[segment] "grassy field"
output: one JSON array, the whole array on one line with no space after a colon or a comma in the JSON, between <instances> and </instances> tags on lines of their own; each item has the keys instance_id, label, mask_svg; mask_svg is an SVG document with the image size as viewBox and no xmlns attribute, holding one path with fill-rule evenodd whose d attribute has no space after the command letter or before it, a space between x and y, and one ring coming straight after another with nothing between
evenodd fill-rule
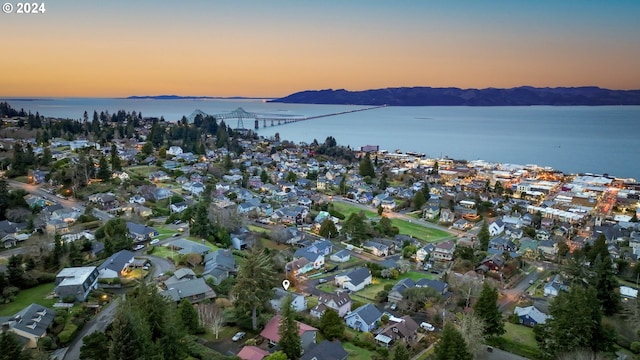
<instances>
[{"instance_id":1,"label":"grassy field","mask_svg":"<svg viewBox=\"0 0 640 360\"><path fill-rule=\"evenodd\" d=\"M409 235L427 242L435 242L451 236L448 232L423 226L417 223L401 219L394 218L390 220L392 225L398 227L400 234ZM375 219L379 218L378 213L370 210L363 210L358 207L357 206L343 203L334 202L333 205L335 210L343 214L347 217L353 213L363 212L368 219Z\"/></svg>"},{"instance_id":2,"label":"grassy field","mask_svg":"<svg viewBox=\"0 0 640 360\"><path fill-rule=\"evenodd\" d=\"M532 328L521 325L509 323L505 323L505 328L506 332L503 336L505 339L513 341L513 342L532 347L537 349L538 345L535 339L534 333Z\"/></svg>"},{"instance_id":3,"label":"grassy field","mask_svg":"<svg viewBox=\"0 0 640 360\"><path fill-rule=\"evenodd\" d=\"M373 357L374 353L370 351L356 346L351 343L347 342L343 342L342 345L349 355L348 354L348 359L353 360L361 360L370 359Z\"/></svg>"},{"instance_id":4,"label":"grassy field","mask_svg":"<svg viewBox=\"0 0 640 360\"><path fill-rule=\"evenodd\" d=\"M14 301L8 304L0 305L0 316L10 316L21 310L32 303L35 303L47 307L52 307L53 304L57 302L57 299L44 299L48 294L52 292L55 287L55 283L50 283L48 284L43 284L30 289L22 290L19 292Z\"/></svg>"}]
</instances>

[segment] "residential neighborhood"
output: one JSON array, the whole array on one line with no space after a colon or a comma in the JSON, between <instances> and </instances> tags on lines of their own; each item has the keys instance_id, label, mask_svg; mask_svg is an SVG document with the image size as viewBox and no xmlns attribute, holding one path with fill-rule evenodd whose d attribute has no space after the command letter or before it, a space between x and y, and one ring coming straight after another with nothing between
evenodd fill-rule
<instances>
[{"instance_id":1,"label":"residential neighborhood","mask_svg":"<svg viewBox=\"0 0 640 360\"><path fill-rule=\"evenodd\" d=\"M0 273L4 282L0 312L4 332L15 332L28 348L71 351L82 326L106 308L136 295L139 287L149 285L169 309L194 309L193 327L201 327L202 350L243 359L262 359L289 348L281 343L281 330L293 310L302 359L386 358L400 346L416 357L434 347L449 324L474 310L486 286L496 291L495 308L500 310L508 331L497 334L508 342L514 326L534 340L533 329L553 322L552 304L591 279L605 260L616 284L609 290L617 296L615 313L631 310L629 303L637 301L637 263L640 254L639 185L631 180L592 174L574 175L536 166L434 158L398 152L351 150L332 143L299 144L244 134L202 115L182 126L120 112L113 122L96 123L107 129L135 122L132 133L105 141L75 135L78 139L0 138L5 150L3 218L0 222ZM189 143L173 133L205 123L223 129ZM47 290L20 309L8 310L21 296L39 288ZM542 343L524 344L523 356L542 356ZM37 171L18 172L20 162L29 157ZM339 336L332 336L326 321L338 323ZM83 321L79 326L70 320L81 311ZM214 144L223 135L228 143ZM627 343L638 341L634 334Z\"/></svg>"}]
</instances>

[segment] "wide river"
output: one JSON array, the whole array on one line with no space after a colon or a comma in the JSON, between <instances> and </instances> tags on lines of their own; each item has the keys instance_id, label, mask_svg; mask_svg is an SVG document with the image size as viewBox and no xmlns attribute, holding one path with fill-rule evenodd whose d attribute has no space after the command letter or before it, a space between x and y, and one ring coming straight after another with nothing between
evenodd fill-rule
<instances>
[{"instance_id":1,"label":"wide river","mask_svg":"<svg viewBox=\"0 0 640 360\"><path fill-rule=\"evenodd\" d=\"M420 152L432 157L447 156L454 159L483 160L496 162L547 166L569 173L587 172L640 179L640 106L602 106L598 107L576 106L559 107L549 106L528 106L524 107L388 107L315 119L279 126L260 128L257 134L268 137L278 132L281 138L297 142L311 142L315 139L322 143L328 135L335 137L338 143L356 148L365 145L379 145L381 149ZM264 117L306 117L341 112L361 108L365 106L288 104L266 102L259 100L171 100L87 98L56 98L29 100L7 100L12 107L37 112L45 116L80 119L86 109L91 117L93 110L114 112L121 109L140 112L145 116L163 116L168 121L175 121L197 109L209 114L227 113L239 107ZM254 128L253 119L243 119L245 128ZM238 120L229 118L228 123L235 128Z\"/></svg>"}]
</instances>

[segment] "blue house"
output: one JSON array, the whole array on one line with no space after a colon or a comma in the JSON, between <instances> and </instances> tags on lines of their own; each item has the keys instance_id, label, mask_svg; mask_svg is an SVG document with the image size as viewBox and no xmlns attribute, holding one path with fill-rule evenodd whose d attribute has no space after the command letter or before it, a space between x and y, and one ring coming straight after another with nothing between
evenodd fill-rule
<instances>
[{"instance_id":1,"label":"blue house","mask_svg":"<svg viewBox=\"0 0 640 360\"><path fill-rule=\"evenodd\" d=\"M532 327L545 324L549 316L538 309L534 306L523 307L519 307L515 306L514 313L518 316L520 324Z\"/></svg>"},{"instance_id":2,"label":"blue house","mask_svg":"<svg viewBox=\"0 0 640 360\"><path fill-rule=\"evenodd\" d=\"M379 309L372 304L368 303L360 307L346 315L345 320L347 326L353 329L364 332L371 332L377 328L377 323L381 318L383 314Z\"/></svg>"}]
</instances>

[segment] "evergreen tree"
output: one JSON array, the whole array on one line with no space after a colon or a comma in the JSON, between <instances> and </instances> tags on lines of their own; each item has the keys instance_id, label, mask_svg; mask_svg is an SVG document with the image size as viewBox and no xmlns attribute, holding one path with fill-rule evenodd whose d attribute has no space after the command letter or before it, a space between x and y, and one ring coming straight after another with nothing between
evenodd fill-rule
<instances>
[{"instance_id":1,"label":"evergreen tree","mask_svg":"<svg viewBox=\"0 0 640 360\"><path fill-rule=\"evenodd\" d=\"M22 255L13 255L9 257L7 267L7 279L10 284L14 287L23 288L24 284L24 269L22 265Z\"/></svg>"},{"instance_id":2,"label":"evergreen tree","mask_svg":"<svg viewBox=\"0 0 640 360\"><path fill-rule=\"evenodd\" d=\"M201 332L201 328L199 324L199 318L197 310L194 307L188 300L184 299L179 303L178 309L179 317L185 330L190 334L196 334Z\"/></svg>"},{"instance_id":3,"label":"evergreen tree","mask_svg":"<svg viewBox=\"0 0 640 360\"><path fill-rule=\"evenodd\" d=\"M83 337L82 340L83 345L81 346L80 353L80 360L102 360L109 351L109 340L105 333L100 331L97 331Z\"/></svg>"},{"instance_id":4,"label":"evergreen tree","mask_svg":"<svg viewBox=\"0 0 640 360\"><path fill-rule=\"evenodd\" d=\"M255 248L248 252L247 256L240 265L236 279L236 283L232 289L232 293L235 297L235 301L234 305L240 313L250 315L252 322L252 329L255 331L258 327L258 313L266 309L269 302L273 294L273 288L276 284L276 274L272 260L264 250Z\"/></svg>"},{"instance_id":5,"label":"evergreen tree","mask_svg":"<svg viewBox=\"0 0 640 360\"><path fill-rule=\"evenodd\" d=\"M329 340L340 339L342 338L345 330L345 325L340 318L338 314L334 309L328 308L323 314L320 320L320 329L325 338Z\"/></svg>"},{"instance_id":6,"label":"evergreen tree","mask_svg":"<svg viewBox=\"0 0 640 360\"><path fill-rule=\"evenodd\" d=\"M24 349L24 344L20 342L17 335L12 332L6 331L2 331L0 334L0 349L2 349L0 352L0 360L28 360L32 359L28 349Z\"/></svg>"},{"instance_id":7,"label":"evergreen tree","mask_svg":"<svg viewBox=\"0 0 640 360\"><path fill-rule=\"evenodd\" d=\"M604 234L600 234L594 242L592 247L587 251L587 260L593 265L597 258L602 258L610 256L608 249L608 244L607 246L606 238Z\"/></svg>"},{"instance_id":8,"label":"evergreen tree","mask_svg":"<svg viewBox=\"0 0 640 360\"><path fill-rule=\"evenodd\" d=\"M342 232L349 235L352 241L356 243L360 243L367 238L367 228L365 222L365 217L363 212L357 214L355 213L350 214L349 216L343 224Z\"/></svg>"},{"instance_id":9,"label":"evergreen tree","mask_svg":"<svg viewBox=\"0 0 640 360\"><path fill-rule=\"evenodd\" d=\"M366 153L362 160L360 161L359 168L359 174L364 177L368 176L372 178L376 177L375 176L375 170L370 157L369 153Z\"/></svg>"},{"instance_id":10,"label":"evergreen tree","mask_svg":"<svg viewBox=\"0 0 640 360\"><path fill-rule=\"evenodd\" d=\"M582 349L589 349L595 352L606 352L611 351L614 337L611 330L603 327L601 305L600 307L594 287L572 286L568 292L560 292L550 305L549 310L551 316L543 327L537 332L536 337L545 355L551 358L556 358L561 354L573 352Z\"/></svg>"},{"instance_id":11,"label":"evergreen tree","mask_svg":"<svg viewBox=\"0 0 640 360\"><path fill-rule=\"evenodd\" d=\"M113 171L122 171L122 167L120 158L118 154L118 150L115 144L114 143L111 147L110 153L111 159L111 167Z\"/></svg>"},{"instance_id":12,"label":"evergreen tree","mask_svg":"<svg viewBox=\"0 0 640 360\"><path fill-rule=\"evenodd\" d=\"M262 169L262 171L260 175L260 178L263 184L264 182L265 184L269 182L269 176L265 169Z\"/></svg>"},{"instance_id":13,"label":"evergreen tree","mask_svg":"<svg viewBox=\"0 0 640 360\"><path fill-rule=\"evenodd\" d=\"M98 178L105 182L109 181L111 178L111 171L109 167L109 165L105 156L104 155L100 157L99 163L99 167L97 175Z\"/></svg>"},{"instance_id":14,"label":"evergreen tree","mask_svg":"<svg viewBox=\"0 0 640 360\"><path fill-rule=\"evenodd\" d=\"M435 360L473 360L473 355L468 350L464 339L451 323L446 323L440 339L435 346Z\"/></svg>"},{"instance_id":15,"label":"evergreen tree","mask_svg":"<svg viewBox=\"0 0 640 360\"><path fill-rule=\"evenodd\" d=\"M492 287L485 283L482 290L479 298L474 306L474 314L484 321L485 325L485 335L492 336L499 336L505 333L503 318L498 308L497 299L498 301L498 292L496 288Z\"/></svg>"},{"instance_id":16,"label":"evergreen tree","mask_svg":"<svg viewBox=\"0 0 640 360\"><path fill-rule=\"evenodd\" d=\"M409 352L406 347L405 343L401 341L398 341L395 346L393 346L392 350L393 356L393 360L410 360L411 357Z\"/></svg>"},{"instance_id":17,"label":"evergreen tree","mask_svg":"<svg viewBox=\"0 0 640 360\"><path fill-rule=\"evenodd\" d=\"M326 238L333 238L338 235L338 231L336 227L334 222L329 218L326 218L321 224L319 231L319 235Z\"/></svg>"},{"instance_id":18,"label":"evergreen tree","mask_svg":"<svg viewBox=\"0 0 640 360\"><path fill-rule=\"evenodd\" d=\"M105 244L105 253L109 256L112 254L121 250L131 248L133 244L133 240L129 234L129 231L125 219L121 218L116 218L108 221L101 227L96 230L96 238Z\"/></svg>"},{"instance_id":19,"label":"evergreen tree","mask_svg":"<svg viewBox=\"0 0 640 360\"><path fill-rule=\"evenodd\" d=\"M45 147L41 156L39 160L39 164L42 166L47 167L51 164L53 157L52 159L52 154L50 149L47 145L47 147Z\"/></svg>"},{"instance_id":20,"label":"evergreen tree","mask_svg":"<svg viewBox=\"0 0 640 360\"><path fill-rule=\"evenodd\" d=\"M487 252L488 248L491 236L490 235L487 223L488 222L484 221L478 234L478 238L480 243L480 249Z\"/></svg>"},{"instance_id":21,"label":"evergreen tree","mask_svg":"<svg viewBox=\"0 0 640 360\"><path fill-rule=\"evenodd\" d=\"M278 331L280 338L278 344L289 360L299 359L302 351L301 340L299 333L298 324L295 318L295 312L292 306L292 297L290 295L286 297L282 306L282 312L280 316L280 323Z\"/></svg>"},{"instance_id":22,"label":"evergreen tree","mask_svg":"<svg viewBox=\"0 0 640 360\"><path fill-rule=\"evenodd\" d=\"M612 259L608 254L602 258L598 257L595 262L595 272L594 285L596 289L598 301L599 300L605 315L610 316L616 313L620 309L621 305L620 295L616 290L619 285L614 272Z\"/></svg>"},{"instance_id":23,"label":"evergreen tree","mask_svg":"<svg viewBox=\"0 0 640 360\"><path fill-rule=\"evenodd\" d=\"M423 192L419 191L417 192L416 192L413 198L413 204L414 210L419 210L423 207L426 202Z\"/></svg>"},{"instance_id":24,"label":"evergreen tree","mask_svg":"<svg viewBox=\"0 0 640 360\"><path fill-rule=\"evenodd\" d=\"M152 347L150 331L146 322L138 311L124 302L118 309L113 320L110 334L111 340L108 355L108 360L134 360L148 358Z\"/></svg>"}]
</instances>

